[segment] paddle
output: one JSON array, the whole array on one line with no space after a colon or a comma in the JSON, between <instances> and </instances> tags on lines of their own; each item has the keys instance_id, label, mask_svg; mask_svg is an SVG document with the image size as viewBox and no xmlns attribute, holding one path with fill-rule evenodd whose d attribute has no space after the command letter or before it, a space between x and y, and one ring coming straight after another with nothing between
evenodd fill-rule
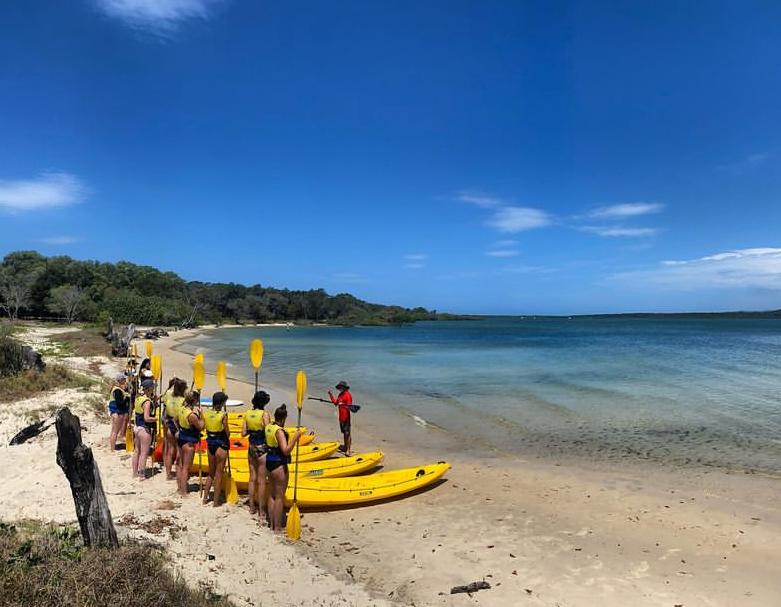
<instances>
[{"instance_id":1,"label":"paddle","mask_svg":"<svg viewBox=\"0 0 781 607\"><path fill-rule=\"evenodd\" d=\"M297 505L297 485L298 465L295 466L294 473L294 495L293 504L288 513L286 525L286 531L287 537L296 540L300 538L301 525L300 518L300 514ZM296 377L296 393L298 413L298 418L297 427L301 428L301 418L303 401L306 388L306 374L301 370L299 370ZM298 462L300 442L296 441L296 461Z\"/></svg>"},{"instance_id":2,"label":"paddle","mask_svg":"<svg viewBox=\"0 0 781 607\"><path fill-rule=\"evenodd\" d=\"M263 354L263 345L261 339L255 339L251 342L250 355L251 362L255 370L255 392L258 392L258 373L262 362Z\"/></svg>"},{"instance_id":3,"label":"paddle","mask_svg":"<svg viewBox=\"0 0 781 607\"><path fill-rule=\"evenodd\" d=\"M159 381L161 377L162 363L160 355L154 355L151 359L151 370L155 383L155 387L154 392L157 393ZM159 437L162 429L161 421L159 414L156 417L156 430L154 438L153 445ZM151 351L151 342L147 342L148 346L147 351Z\"/></svg>"},{"instance_id":4,"label":"paddle","mask_svg":"<svg viewBox=\"0 0 781 607\"><path fill-rule=\"evenodd\" d=\"M152 357L153 349L153 344L151 341L147 340L145 343L145 347L146 355L147 359Z\"/></svg>"},{"instance_id":5,"label":"paddle","mask_svg":"<svg viewBox=\"0 0 781 607\"><path fill-rule=\"evenodd\" d=\"M193 385L199 394L199 409L200 407L200 394L204 381L204 372L203 355L201 353L195 357L193 365ZM199 449L199 493L202 497L203 491L202 466L202 459L203 451L200 447L200 440L196 445Z\"/></svg>"},{"instance_id":6,"label":"paddle","mask_svg":"<svg viewBox=\"0 0 781 607\"><path fill-rule=\"evenodd\" d=\"M333 404L333 402L329 400L323 399L322 398L309 396L308 399L317 401L330 404ZM359 411L361 407L360 405L350 405L350 411L354 413Z\"/></svg>"},{"instance_id":7,"label":"paddle","mask_svg":"<svg viewBox=\"0 0 781 607\"><path fill-rule=\"evenodd\" d=\"M236 483L232 477L230 461L230 450L227 451L227 467L228 465L227 475L223 474L223 479L222 488L225 493L225 498L228 503L238 503L238 491ZM226 392L226 364L222 361L218 361L216 373L219 385L222 392Z\"/></svg>"}]
</instances>

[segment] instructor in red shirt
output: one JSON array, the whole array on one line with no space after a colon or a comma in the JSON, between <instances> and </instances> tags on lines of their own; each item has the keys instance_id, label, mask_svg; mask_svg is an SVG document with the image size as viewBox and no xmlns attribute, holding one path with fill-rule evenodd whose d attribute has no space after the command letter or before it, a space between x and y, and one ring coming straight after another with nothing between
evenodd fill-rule
<instances>
[{"instance_id":1,"label":"instructor in red shirt","mask_svg":"<svg viewBox=\"0 0 781 607\"><path fill-rule=\"evenodd\" d=\"M336 397L329 391L328 393L332 403L337 407L340 429L344 438L344 445L343 450L346 456L351 456L351 415L352 397L349 391L350 389L346 382L341 381L334 387L340 392Z\"/></svg>"}]
</instances>

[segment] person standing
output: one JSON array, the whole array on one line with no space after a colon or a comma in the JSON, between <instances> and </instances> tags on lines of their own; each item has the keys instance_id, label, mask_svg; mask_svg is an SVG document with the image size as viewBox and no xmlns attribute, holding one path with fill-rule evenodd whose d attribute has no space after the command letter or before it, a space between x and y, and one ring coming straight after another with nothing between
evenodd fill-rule
<instances>
[{"instance_id":1,"label":"person standing","mask_svg":"<svg viewBox=\"0 0 781 607\"><path fill-rule=\"evenodd\" d=\"M176 478L176 474L173 473L172 468L179 458L177 439L178 427L178 416L179 408L183 402L187 385L186 381L173 377L169 383L169 388L166 392L163 398L164 408L164 436L163 461L167 480L172 480Z\"/></svg>"},{"instance_id":2,"label":"person standing","mask_svg":"<svg viewBox=\"0 0 781 607\"><path fill-rule=\"evenodd\" d=\"M179 429L177 440L180 451L180 457L177 469L177 477L178 493L185 498L188 494L188 485L189 469L193 462L196 446L200 441L200 434L204 427L202 408L200 404L200 394L196 391L191 391L186 393L183 401L178 410L178 425Z\"/></svg>"},{"instance_id":3,"label":"person standing","mask_svg":"<svg viewBox=\"0 0 781 607\"><path fill-rule=\"evenodd\" d=\"M149 455L152 439L152 434L155 430L157 421L154 415L155 406L154 401L154 388L155 384L153 380L143 380L141 384L142 394L136 398L134 406L135 419L134 450L132 458L133 476L142 480L146 480L146 462Z\"/></svg>"},{"instance_id":4,"label":"person standing","mask_svg":"<svg viewBox=\"0 0 781 607\"><path fill-rule=\"evenodd\" d=\"M248 458L249 474L248 489L250 514L254 514L259 511L261 519L266 508L264 504L266 487L266 447L265 428L270 422L270 415L264 408L270 401L269 395L264 391L257 391L252 400L253 409L247 412L244 417L242 432L242 436L248 436Z\"/></svg>"},{"instance_id":5,"label":"person standing","mask_svg":"<svg viewBox=\"0 0 781 607\"><path fill-rule=\"evenodd\" d=\"M271 530L277 533L285 532L282 523L285 492L289 481L288 465L291 460L290 454L301 436L301 432L298 428L289 441L284 428L287 416L286 404L282 404L274 413L274 422L268 424L264 427L267 448L266 457L266 469L268 473L270 488L270 494L268 504L268 513Z\"/></svg>"},{"instance_id":6,"label":"person standing","mask_svg":"<svg viewBox=\"0 0 781 607\"><path fill-rule=\"evenodd\" d=\"M227 413L224 408L228 398L226 394L222 392L213 393L212 402L212 410L204 413L204 425L207 433L208 461L209 470L205 483L201 504L206 505L210 488L214 490L213 507L219 507L222 503L220 498L225 464L230 447L229 437L230 432Z\"/></svg>"},{"instance_id":7,"label":"person standing","mask_svg":"<svg viewBox=\"0 0 781 607\"><path fill-rule=\"evenodd\" d=\"M349 392L350 388L344 381L340 381L335 387L340 393L335 397L329 389L328 393L332 403L337 407L339 424L344 440L343 451L347 456L351 456L351 408L353 403L351 393Z\"/></svg>"},{"instance_id":8,"label":"person standing","mask_svg":"<svg viewBox=\"0 0 781 607\"><path fill-rule=\"evenodd\" d=\"M125 435L129 413L130 395L127 391L127 377L125 373L121 373L116 376L116 383L111 391L108 406L111 419L111 427L109 441L109 449L113 452L116 448L116 441L118 436Z\"/></svg>"}]
</instances>

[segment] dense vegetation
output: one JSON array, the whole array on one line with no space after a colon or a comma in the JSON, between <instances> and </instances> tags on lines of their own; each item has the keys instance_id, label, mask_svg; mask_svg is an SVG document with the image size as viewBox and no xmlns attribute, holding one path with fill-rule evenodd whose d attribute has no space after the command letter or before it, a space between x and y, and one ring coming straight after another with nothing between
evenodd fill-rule
<instances>
[{"instance_id":1,"label":"dense vegetation","mask_svg":"<svg viewBox=\"0 0 781 607\"><path fill-rule=\"evenodd\" d=\"M296 291L261 286L187 281L176 274L126 262L108 263L75 260L66 256L46 257L32 250L9 253L0 266L0 308L9 317L56 317L68 320L103 321L110 317L121 323L188 326L203 322L257 322L298 321L353 325L358 324L398 324L417 321L458 317L428 311L423 308L412 309L368 303L346 293L331 296L322 289Z\"/></svg>"}]
</instances>

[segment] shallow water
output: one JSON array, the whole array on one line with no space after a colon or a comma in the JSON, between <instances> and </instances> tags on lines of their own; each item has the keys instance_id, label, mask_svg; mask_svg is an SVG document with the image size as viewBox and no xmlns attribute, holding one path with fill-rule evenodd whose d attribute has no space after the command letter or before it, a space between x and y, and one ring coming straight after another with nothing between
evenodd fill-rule
<instances>
[{"instance_id":1,"label":"shallow water","mask_svg":"<svg viewBox=\"0 0 781 607\"><path fill-rule=\"evenodd\" d=\"M250 341L257 336L263 340L265 351L260 375L273 383L293 387L296 369L305 369L309 379L309 394L326 398L325 391L342 378L350 383L357 403L378 412L403 414L409 422L430 423L463 438L467 446L482 449L486 443L505 451L548 456L585 458L597 461L651 460L676 465L701 465L781 473L781 321L772 319L574 319L492 318L484 321L419 323L401 327L259 327L210 331L181 344L185 352L204 351L208 368L225 359L233 376L251 380L254 374L247 355Z\"/></svg>"}]
</instances>

